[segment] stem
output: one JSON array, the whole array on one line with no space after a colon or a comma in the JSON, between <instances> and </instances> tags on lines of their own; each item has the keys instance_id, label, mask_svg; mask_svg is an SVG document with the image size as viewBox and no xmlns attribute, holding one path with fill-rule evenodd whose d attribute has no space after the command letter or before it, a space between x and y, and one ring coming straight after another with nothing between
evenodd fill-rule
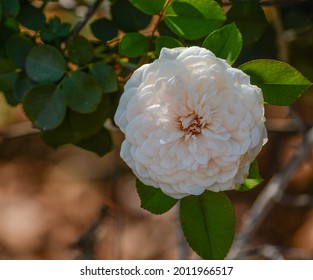
<instances>
[{"instance_id":1,"label":"stem","mask_svg":"<svg viewBox=\"0 0 313 280\"><path fill-rule=\"evenodd\" d=\"M78 22L77 23L74 27L71 34L70 33L69 40L73 38L78 35L83 28L91 17L99 7L103 1L104 0L95 0L95 1L89 8L86 14L82 20Z\"/></svg>"},{"instance_id":2,"label":"stem","mask_svg":"<svg viewBox=\"0 0 313 280\"><path fill-rule=\"evenodd\" d=\"M169 5L172 1L167 1L164 6L162 10L158 15L158 19L152 31L151 36L149 39L148 43L146 47L144 55L138 65L138 68L144 64L146 63L148 57L148 53L150 48L153 43L156 31L157 31L158 26L161 22L163 19L165 15L166 10Z\"/></svg>"}]
</instances>

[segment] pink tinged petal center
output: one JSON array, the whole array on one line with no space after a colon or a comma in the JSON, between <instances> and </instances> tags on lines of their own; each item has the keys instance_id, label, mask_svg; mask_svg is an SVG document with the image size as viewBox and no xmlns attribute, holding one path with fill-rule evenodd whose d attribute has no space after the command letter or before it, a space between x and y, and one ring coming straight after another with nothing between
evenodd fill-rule
<instances>
[{"instance_id":1,"label":"pink tinged petal center","mask_svg":"<svg viewBox=\"0 0 313 280\"><path fill-rule=\"evenodd\" d=\"M189 139L191 136L195 135L199 135L202 131L203 128L207 126L207 124L206 120L202 117L195 113L194 113L189 114L189 115L181 117L178 118L178 126L180 130L184 132L185 140Z\"/></svg>"}]
</instances>

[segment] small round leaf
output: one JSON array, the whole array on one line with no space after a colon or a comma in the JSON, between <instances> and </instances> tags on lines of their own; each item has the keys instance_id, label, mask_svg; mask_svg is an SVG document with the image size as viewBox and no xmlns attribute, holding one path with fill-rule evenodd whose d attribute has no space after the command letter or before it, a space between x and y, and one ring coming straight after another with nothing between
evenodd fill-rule
<instances>
[{"instance_id":1,"label":"small round leaf","mask_svg":"<svg viewBox=\"0 0 313 280\"><path fill-rule=\"evenodd\" d=\"M65 60L62 54L55 48L51 46L47 45L42 45L40 46L36 46L31 49L26 59L26 71L29 77L34 81L40 83L46 83L58 81L65 74L66 68Z\"/></svg>"},{"instance_id":2,"label":"small round leaf","mask_svg":"<svg viewBox=\"0 0 313 280\"><path fill-rule=\"evenodd\" d=\"M90 113L95 111L101 101L102 97L102 88L96 80L90 75L80 71L74 71L69 74L64 80L62 84L62 92L65 97L68 106L74 111L80 113Z\"/></svg>"},{"instance_id":3,"label":"small round leaf","mask_svg":"<svg viewBox=\"0 0 313 280\"><path fill-rule=\"evenodd\" d=\"M33 87L27 92L24 98L23 103L25 113L29 117L32 122L34 127L40 129L44 131L53 129L59 126L62 122L65 116L66 111L66 107L64 99L62 95L55 84L42 84Z\"/></svg>"},{"instance_id":4,"label":"small round leaf","mask_svg":"<svg viewBox=\"0 0 313 280\"><path fill-rule=\"evenodd\" d=\"M78 134L83 138L85 138L90 136L100 130L101 127L103 127L105 121L108 117L110 112L109 109L110 109L110 105L108 97L104 95L101 101L101 102L95 111L91 113L87 114L83 114L71 111L69 113L69 120L71 127L76 131L74 132Z\"/></svg>"},{"instance_id":5,"label":"small round leaf","mask_svg":"<svg viewBox=\"0 0 313 280\"><path fill-rule=\"evenodd\" d=\"M16 17L18 14L20 10L20 4L19 0L12 0L8 1L2 1L2 3L0 3L1 6L2 4L2 12L4 16L9 17Z\"/></svg>"},{"instance_id":6,"label":"small round leaf","mask_svg":"<svg viewBox=\"0 0 313 280\"><path fill-rule=\"evenodd\" d=\"M124 35L119 45L119 50L120 54L130 57L137 57L143 55L147 46L148 42L148 38L143 35L139 33L129 33L125 35Z\"/></svg>"},{"instance_id":7,"label":"small round leaf","mask_svg":"<svg viewBox=\"0 0 313 280\"><path fill-rule=\"evenodd\" d=\"M116 26L120 29L125 32L136 32L143 29L147 27L150 22L152 18L152 17L143 13L137 9L127 0L120 0L116 1L113 1L111 7L112 19Z\"/></svg>"},{"instance_id":8,"label":"small round leaf","mask_svg":"<svg viewBox=\"0 0 313 280\"><path fill-rule=\"evenodd\" d=\"M103 127L103 128L100 129L100 131L93 135L87 138L82 139L78 142L74 143L75 145L84 149L95 153L99 156L103 156L108 153L113 149L113 142L110 133L107 129Z\"/></svg>"},{"instance_id":9,"label":"small round leaf","mask_svg":"<svg viewBox=\"0 0 313 280\"><path fill-rule=\"evenodd\" d=\"M20 34L16 34L12 36L11 36L7 42L5 46L7 56L11 59L16 66L20 68L24 68L25 64L26 58L30 50L33 46L33 43L30 38Z\"/></svg>"},{"instance_id":10,"label":"small round leaf","mask_svg":"<svg viewBox=\"0 0 313 280\"><path fill-rule=\"evenodd\" d=\"M93 56L93 47L91 43L84 37L80 36L77 36L68 42L68 52L70 60L76 64L80 65L84 65L88 63L92 60Z\"/></svg>"},{"instance_id":11,"label":"small round leaf","mask_svg":"<svg viewBox=\"0 0 313 280\"><path fill-rule=\"evenodd\" d=\"M37 31L44 27L46 19L44 14L42 10L33 6L32 5L27 3L22 6L17 18L20 23L27 28Z\"/></svg>"},{"instance_id":12,"label":"small round leaf","mask_svg":"<svg viewBox=\"0 0 313 280\"><path fill-rule=\"evenodd\" d=\"M90 27L92 32L96 38L104 42L106 42L112 39L117 36L118 32L118 29L113 21L109 20L105 18L100 18L102 19L98 19L91 23Z\"/></svg>"},{"instance_id":13,"label":"small round leaf","mask_svg":"<svg viewBox=\"0 0 313 280\"><path fill-rule=\"evenodd\" d=\"M91 65L90 68L90 72L92 75L99 83L102 87L104 93L110 93L114 92L118 90L118 82L117 77L112 67L109 65L102 62L98 62L96 63Z\"/></svg>"}]
</instances>

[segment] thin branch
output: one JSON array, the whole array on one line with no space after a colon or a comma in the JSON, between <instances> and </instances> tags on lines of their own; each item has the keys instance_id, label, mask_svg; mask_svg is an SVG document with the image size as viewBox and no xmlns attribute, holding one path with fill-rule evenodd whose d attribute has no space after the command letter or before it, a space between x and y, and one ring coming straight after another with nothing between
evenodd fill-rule
<instances>
[{"instance_id":1,"label":"thin branch","mask_svg":"<svg viewBox=\"0 0 313 280\"><path fill-rule=\"evenodd\" d=\"M77 36L86 24L88 21L96 11L99 7L103 1L104 0L95 0L95 1L89 8L86 14L82 20L78 22L77 23L74 27L69 37L69 40Z\"/></svg>"},{"instance_id":2,"label":"thin branch","mask_svg":"<svg viewBox=\"0 0 313 280\"><path fill-rule=\"evenodd\" d=\"M77 259L81 259L88 260L94 259L94 247L96 240L96 234L98 229L102 224L103 220L107 213L107 210L104 206L100 211L99 215L97 219L90 227L83 236L81 236L79 240L70 247L73 249L79 249L81 252Z\"/></svg>"},{"instance_id":3,"label":"thin branch","mask_svg":"<svg viewBox=\"0 0 313 280\"><path fill-rule=\"evenodd\" d=\"M245 259L258 259L263 258L275 260L280 259L286 259L311 260L313 257L313 252L311 251L298 248L274 246L269 244L265 244L260 246L247 248L242 250L243 255Z\"/></svg>"},{"instance_id":4,"label":"thin branch","mask_svg":"<svg viewBox=\"0 0 313 280\"><path fill-rule=\"evenodd\" d=\"M273 206L282 199L291 177L298 168L307 158L313 147L313 127L305 133L302 144L299 147L294 155L283 170L272 177L264 189L255 201L243 222L243 225L234 242L231 250L228 256L228 259L236 259L241 257L243 253L242 250L251 238Z\"/></svg>"}]
</instances>

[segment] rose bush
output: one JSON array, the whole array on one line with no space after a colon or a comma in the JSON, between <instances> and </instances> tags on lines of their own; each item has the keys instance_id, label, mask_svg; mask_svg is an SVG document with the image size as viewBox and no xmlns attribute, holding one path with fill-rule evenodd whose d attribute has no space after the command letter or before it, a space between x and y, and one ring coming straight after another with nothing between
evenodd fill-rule
<instances>
[{"instance_id":1,"label":"rose bush","mask_svg":"<svg viewBox=\"0 0 313 280\"><path fill-rule=\"evenodd\" d=\"M115 117L115 122L126 136L121 148L121 156L134 173L144 184L159 188L166 194L174 198L179 199L189 195L199 195L206 190L221 191L232 189L243 183L249 171L249 166L254 160L267 139L262 92L257 86L250 84L250 78L240 70L233 68L223 60L217 57L209 50L197 47L171 49L163 48L158 59L151 63L142 66L136 70L126 84Z\"/></svg>"}]
</instances>

